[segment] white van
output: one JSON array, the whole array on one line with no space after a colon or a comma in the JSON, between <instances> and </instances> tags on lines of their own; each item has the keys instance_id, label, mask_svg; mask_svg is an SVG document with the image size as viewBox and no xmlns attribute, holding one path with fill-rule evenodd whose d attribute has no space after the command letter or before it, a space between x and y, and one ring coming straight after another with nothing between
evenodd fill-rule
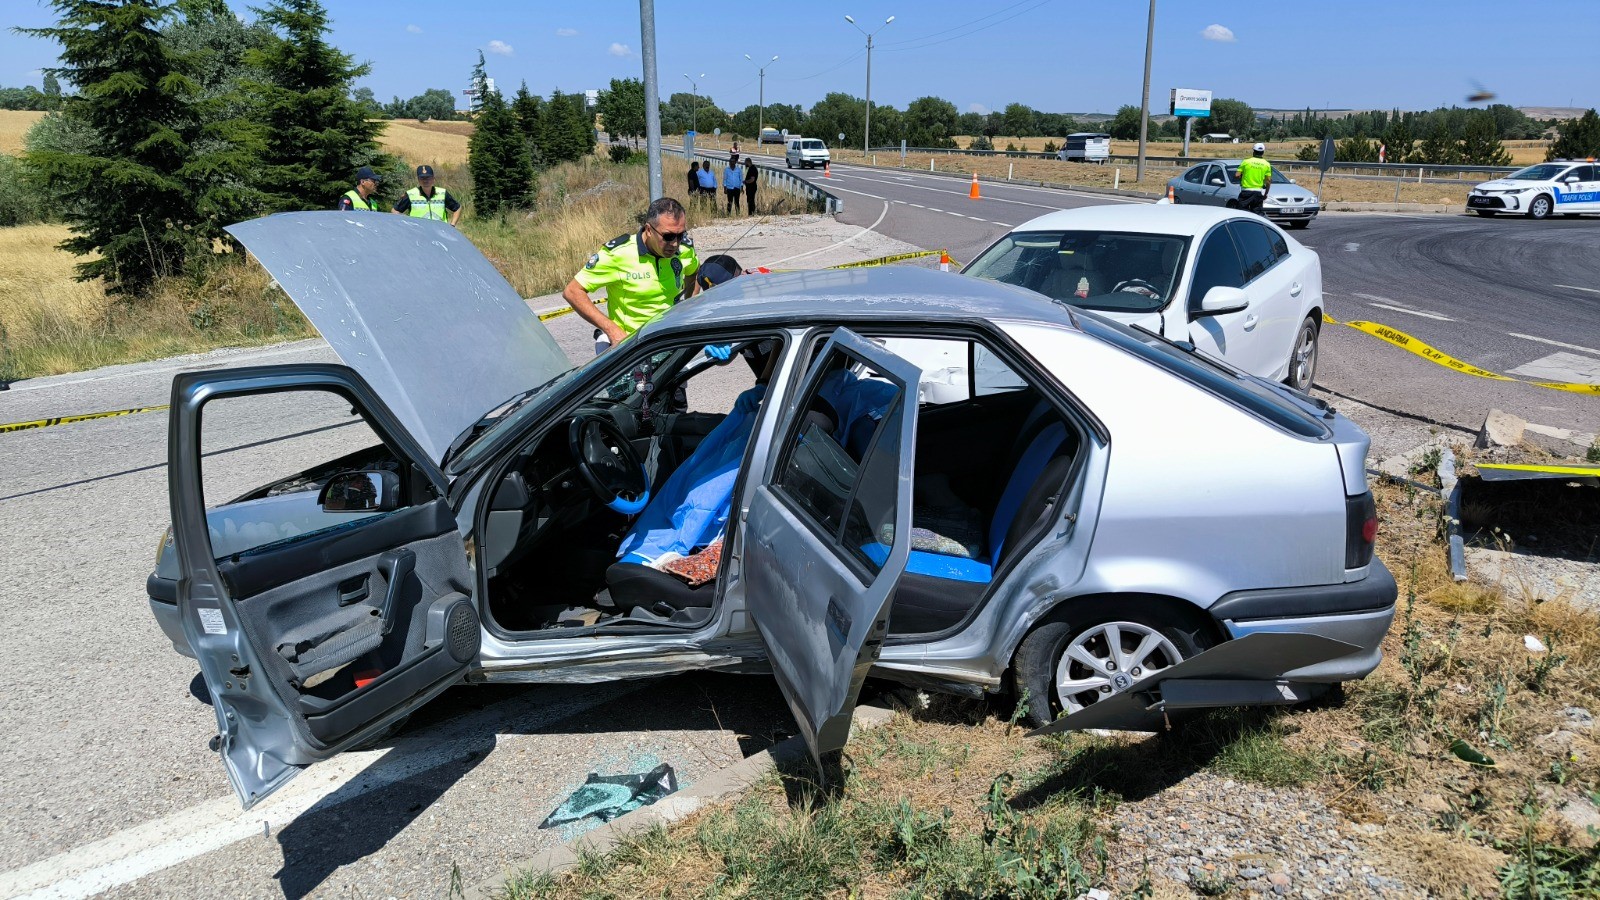
<instances>
[{"instance_id":1,"label":"white van","mask_svg":"<svg viewBox=\"0 0 1600 900\"><path fill-rule=\"evenodd\" d=\"M799 167L803 169L827 165L830 161L830 153L821 139L799 137L791 135L787 144L785 160L788 168Z\"/></svg>"},{"instance_id":2,"label":"white van","mask_svg":"<svg viewBox=\"0 0 1600 900\"><path fill-rule=\"evenodd\" d=\"M1111 136L1107 133L1080 133L1067 134L1064 144L1057 154L1058 159L1066 161L1093 162L1103 164L1109 160L1111 145Z\"/></svg>"}]
</instances>

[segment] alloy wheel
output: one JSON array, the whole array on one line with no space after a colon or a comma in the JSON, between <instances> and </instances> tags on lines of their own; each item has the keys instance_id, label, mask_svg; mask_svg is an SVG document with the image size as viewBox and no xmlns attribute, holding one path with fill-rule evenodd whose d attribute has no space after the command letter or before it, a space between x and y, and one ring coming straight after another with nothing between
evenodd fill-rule
<instances>
[{"instance_id":1,"label":"alloy wheel","mask_svg":"<svg viewBox=\"0 0 1600 900\"><path fill-rule=\"evenodd\" d=\"M1055 685L1061 708L1068 715L1181 662L1184 658L1173 642L1157 629L1136 622L1116 621L1091 626L1080 633L1065 647L1057 665Z\"/></svg>"},{"instance_id":2,"label":"alloy wheel","mask_svg":"<svg viewBox=\"0 0 1600 900\"><path fill-rule=\"evenodd\" d=\"M1301 391L1310 391L1317 363L1317 331L1315 325L1308 320L1301 328L1291 360L1289 385Z\"/></svg>"},{"instance_id":3,"label":"alloy wheel","mask_svg":"<svg viewBox=\"0 0 1600 900\"><path fill-rule=\"evenodd\" d=\"M1551 213L1552 204L1549 198L1542 194L1534 198L1529 207L1529 214L1531 218L1538 219L1543 219L1549 217Z\"/></svg>"}]
</instances>

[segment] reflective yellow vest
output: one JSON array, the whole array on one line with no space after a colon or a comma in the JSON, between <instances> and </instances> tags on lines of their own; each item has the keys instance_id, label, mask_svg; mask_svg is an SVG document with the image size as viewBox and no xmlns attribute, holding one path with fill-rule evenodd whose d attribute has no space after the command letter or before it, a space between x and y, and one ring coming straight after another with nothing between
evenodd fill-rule
<instances>
[{"instance_id":1,"label":"reflective yellow vest","mask_svg":"<svg viewBox=\"0 0 1600 900\"><path fill-rule=\"evenodd\" d=\"M413 187L406 192L411 206L408 212L409 216L439 221L448 221L448 215L446 204L446 192L444 188L436 187L432 199L424 197L418 187Z\"/></svg>"},{"instance_id":2,"label":"reflective yellow vest","mask_svg":"<svg viewBox=\"0 0 1600 900\"><path fill-rule=\"evenodd\" d=\"M350 189L344 196L350 199L354 208L360 210L381 211L376 201L362 198L358 190Z\"/></svg>"}]
</instances>

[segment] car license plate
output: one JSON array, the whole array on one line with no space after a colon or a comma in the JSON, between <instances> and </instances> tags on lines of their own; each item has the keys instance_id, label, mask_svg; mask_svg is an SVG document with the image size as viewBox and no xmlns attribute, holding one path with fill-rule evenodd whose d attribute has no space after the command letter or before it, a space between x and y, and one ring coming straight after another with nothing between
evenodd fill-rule
<instances>
[{"instance_id":1,"label":"car license plate","mask_svg":"<svg viewBox=\"0 0 1600 900\"><path fill-rule=\"evenodd\" d=\"M1298 215L1303 211L1303 207L1285 207L1280 211L1284 214L1289 215Z\"/></svg>"}]
</instances>

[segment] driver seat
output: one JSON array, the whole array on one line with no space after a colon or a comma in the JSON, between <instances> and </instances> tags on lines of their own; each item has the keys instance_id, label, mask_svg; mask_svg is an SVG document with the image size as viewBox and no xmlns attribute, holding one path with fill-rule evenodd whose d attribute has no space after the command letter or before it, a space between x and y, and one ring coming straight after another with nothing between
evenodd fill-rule
<instances>
[{"instance_id":1,"label":"driver seat","mask_svg":"<svg viewBox=\"0 0 1600 900\"><path fill-rule=\"evenodd\" d=\"M1056 266L1048 272L1039 286L1038 291L1054 299L1063 299L1074 296L1077 291L1080 279L1087 279L1090 285L1089 294L1095 294L1097 279L1091 271L1087 254L1082 251L1072 253L1056 252Z\"/></svg>"}]
</instances>

